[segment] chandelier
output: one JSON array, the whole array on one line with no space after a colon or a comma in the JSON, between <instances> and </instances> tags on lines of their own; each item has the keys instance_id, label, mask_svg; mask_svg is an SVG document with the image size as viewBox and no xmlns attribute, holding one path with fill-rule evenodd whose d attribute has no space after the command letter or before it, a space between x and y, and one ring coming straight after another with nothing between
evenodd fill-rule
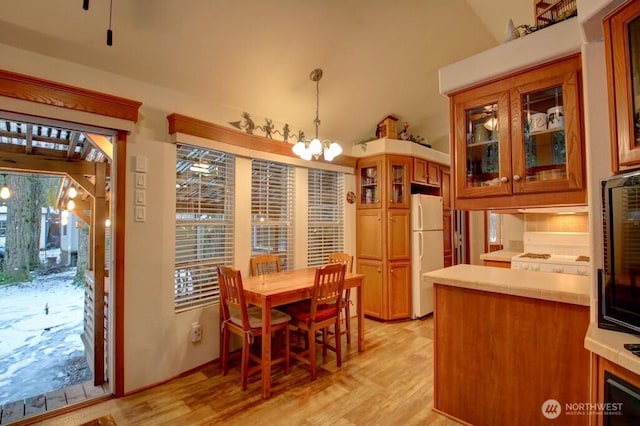
<instances>
[{"instance_id":1,"label":"chandelier","mask_svg":"<svg viewBox=\"0 0 640 426\"><path fill-rule=\"evenodd\" d=\"M320 124L319 115L319 82L323 75L322 69L316 68L310 74L310 79L316 82L316 113L315 120L313 121L315 128L315 138L310 141L304 140L300 140L293 146L292 151L304 160L318 159L322 153L324 160L331 161L343 152L340 145L334 142L328 140L320 141L318 137L318 128Z\"/></svg>"}]
</instances>

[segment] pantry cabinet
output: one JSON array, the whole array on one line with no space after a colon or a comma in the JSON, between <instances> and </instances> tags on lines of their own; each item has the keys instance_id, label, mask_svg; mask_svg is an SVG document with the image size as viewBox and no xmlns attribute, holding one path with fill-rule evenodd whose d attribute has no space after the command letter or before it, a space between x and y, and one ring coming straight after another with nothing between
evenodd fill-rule
<instances>
[{"instance_id":1,"label":"pantry cabinet","mask_svg":"<svg viewBox=\"0 0 640 426\"><path fill-rule=\"evenodd\" d=\"M627 3L605 18L603 22L609 95L611 140L612 146L612 171L616 173L639 167L640 163L640 104L638 100L640 96L640 2L634 1Z\"/></svg>"},{"instance_id":2,"label":"pantry cabinet","mask_svg":"<svg viewBox=\"0 0 640 426\"><path fill-rule=\"evenodd\" d=\"M363 309L366 315L385 320L409 318L411 313L411 286L410 261L411 255L410 232L410 199L412 164L412 157L386 154L360 159L357 164L357 186L359 191L356 218L356 249L358 272L365 275Z\"/></svg>"},{"instance_id":3,"label":"pantry cabinet","mask_svg":"<svg viewBox=\"0 0 640 426\"><path fill-rule=\"evenodd\" d=\"M453 141L455 206L465 210L550 205L581 205L586 203L586 185L584 169L584 144L582 135L581 78L581 64L579 54L539 67L451 95Z\"/></svg>"}]
</instances>

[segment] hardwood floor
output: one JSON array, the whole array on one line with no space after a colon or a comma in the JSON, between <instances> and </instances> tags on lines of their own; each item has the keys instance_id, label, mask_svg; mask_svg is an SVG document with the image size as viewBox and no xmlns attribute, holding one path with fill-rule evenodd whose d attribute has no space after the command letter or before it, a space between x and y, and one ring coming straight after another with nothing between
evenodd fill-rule
<instances>
[{"instance_id":1,"label":"hardwood floor","mask_svg":"<svg viewBox=\"0 0 640 426\"><path fill-rule=\"evenodd\" d=\"M237 425L256 424L282 425L341 424L366 425L458 425L453 421L433 412L433 321L430 315L427 319L397 323L383 323L371 320L366 321L366 351L358 354L355 338L344 352L342 368L336 369L334 354L329 353L318 370L318 380L311 382L308 366L293 362L290 374L285 376L279 367L273 371L273 397L266 401L261 399L261 383L259 374L250 377L247 390L241 392L239 367L234 366L226 377L221 376L219 363L215 362L194 372L161 385L123 398L113 399L36 423L44 425L79 425L110 414L118 425L190 425L213 424Z\"/></svg>"}]
</instances>

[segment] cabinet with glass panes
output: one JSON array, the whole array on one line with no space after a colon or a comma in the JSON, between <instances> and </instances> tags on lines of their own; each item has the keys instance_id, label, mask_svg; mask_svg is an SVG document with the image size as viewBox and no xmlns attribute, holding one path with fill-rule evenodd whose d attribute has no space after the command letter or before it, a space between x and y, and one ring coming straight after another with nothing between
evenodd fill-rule
<instances>
[{"instance_id":1,"label":"cabinet with glass panes","mask_svg":"<svg viewBox=\"0 0 640 426\"><path fill-rule=\"evenodd\" d=\"M506 208L537 205L580 205L586 203L584 168L584 149L580 100L580 56L576 55L484 85L455 94L451 97L454 123L455 193L456 209Z\"/></svg>"}]
</instances>

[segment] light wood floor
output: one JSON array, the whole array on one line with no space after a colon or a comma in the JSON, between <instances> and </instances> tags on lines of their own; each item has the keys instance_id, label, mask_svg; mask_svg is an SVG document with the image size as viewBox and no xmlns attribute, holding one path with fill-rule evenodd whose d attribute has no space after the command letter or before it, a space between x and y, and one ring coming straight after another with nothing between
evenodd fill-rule
<instances>
[{"instance_id":1,"label":"light wood floor","mask_svg":"<svg viewBox=\"0 0 640 426\"><path fill-rule=\"evenodd\" d=\"M77 425L110 414L118 425L190 425L213 424L238 425L431 425L457 425L457 423L433 412L433 321L430 315L427 319L394 323L383 323L370 320L366 321L366 351L358 354L355 336L343 357L342 368L336 369L334 355L330 353L318 372L318 380L311 382L307 366L293 362L290 374L285 376L279 366L273 373L273 397L265 401L261 399L261 386L259 374L250 377L247 391L240 391L239 367L234 367L226 377L221 376L218 362L164 384L123 398L113 399L47 420L36 424L57 425Z\"/></svg>"}]
</instances>

